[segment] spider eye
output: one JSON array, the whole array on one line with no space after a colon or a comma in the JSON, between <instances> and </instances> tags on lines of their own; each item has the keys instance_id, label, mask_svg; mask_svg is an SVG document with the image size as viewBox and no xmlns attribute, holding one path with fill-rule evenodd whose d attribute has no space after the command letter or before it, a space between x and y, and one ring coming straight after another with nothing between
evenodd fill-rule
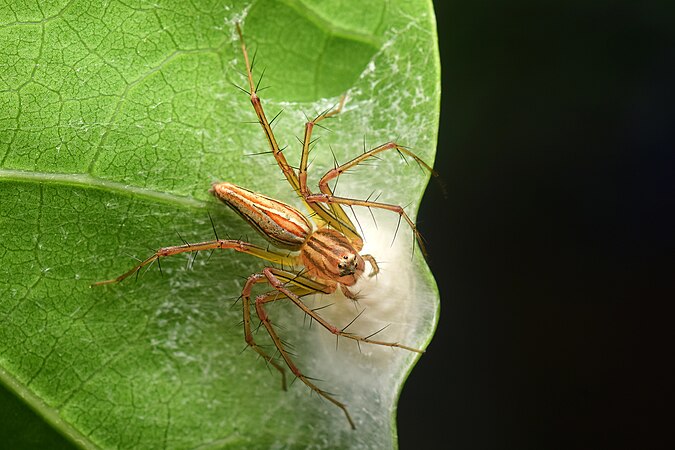
<instances>
[{"instance_id":1,"label":"spider eye","mask_svg":"<svg viewBox=\"0 0 675 450\"><path fill-rule=\"evenodd\" d=\"M340 262L338 265L338 268L343 269L345 267L343 263Z\"/></svg>"},{"instance_id":2,"label":"spider eye","mask_svg":"<svg viewBox=\"0 0 675 450\"><path fill-rule=\"evenodd\" d=\"M348 255L343 255L343 259L346 260L348 259Z\"/></svg>"}]
</instances>

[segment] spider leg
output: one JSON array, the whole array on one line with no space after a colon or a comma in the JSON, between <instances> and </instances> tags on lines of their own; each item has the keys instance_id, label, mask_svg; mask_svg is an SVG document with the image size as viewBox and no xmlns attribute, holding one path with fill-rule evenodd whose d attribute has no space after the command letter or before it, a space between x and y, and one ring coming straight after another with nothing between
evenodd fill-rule
<instances>
[{"instance_id":1,"label":"spider leg","mask_svg":"<svg viewBox=\"0 0 675 450\"><path fill-rule=\"evenodd\" d=\"M251 329L250 297L252 286L257 283L266 281L266 278L260 273L249 276L245 285L242 291L243 317L244 336L246 343L264 359L268 363L280 372L282 383L282 389L286 391L286 378L284 368L280 365L270 356L255 342Z\"/></svg>"},{"instance_id":2,"label":"spider leg","mask_svg":"<svg viewBox=\"0 0 675 450\"><path fill-rule=\"evenodd\" d=\"M283 266L290 266L297 265L297 257L295 256L274 252L253 244L238 240L216 239L216 240L193 243L186 243L182 245L166 247L159 249L152 255L128 271L117 277L112 279L96 282L90 286L95 286L118 283L139 272L142 268L151 264L161 258L182 253L197 252L205 250L226 249L232 249L236 251L250 254L259 258L274 262Z\"/></svg>"},{"instance_id":3,"label":"spider leg","mask_svg":"<svg viewBox=\"0 0 675 450\"><path fill-rule=\"evenodd\" d=\"M256 312L284 361L292 373L313 391L330 402L335 405L343 411L352 429L355 429L355 424L349 413L345 404L335 399L332 395L318 387L309 377L304 374L300 370L295 364L272 325L272 323L265 309L265 304L277 300L278 298L265 295L261 295L256 298L255 303ZM302 303L298 296L291 287L287 287L285 282L282 281L274 275L275 268L264 268L262 273L256 275L265 278L276 290L293 301ZM300 277L289 272L282 272L288 277L298 282ZM318 292L317 290L305 289L309 293ZM306 280L312 283L316 283L311 280Z\"/></svg>"},{"instance_id":4,"label":"spider leg","mask_svg":"<svg viewBox=\"0 0 675 450\"><path fill-rule=\"evenodd\" d=\"M242 51L245 61L247 78L249 86L249 90L250 100L263 130L274 157L288 182L311 211L313 211L323 222L328 223L337 228L342 227L348 227L349 221L347 217L347 222L341 225L342 220L335 217L330 211L330 207L326 207L319 203L310 203L305 201L302 193L300 181L297 174L287 161L283 152L275 138L272 128L264 112L261 101L257 94L257 87L253 79L251 68L251 64L248 53L240 26L237 23L236 27L240 38ZM343 98L338 109L325 113L322 118L326 118L338 113L344 102Z\"/></svg>"},{"instance_id":5,"label":"spider leg","mask_svg":"<svg viewBox=\"0 0 675 450\"><path fill-rule=\"evenodd\" d=\"M260 99L257 94L256 86L253 80L250 61L240 25L236 23L236 28L240 38L242 51L245 62L249 89L250 100L258 118L260 124L265 134L274 156L281 170L288 181L296 192L300 192L299 183L297 175L292 167L288 163L277 142L270 124L265 115Z\"/></svg>"},{"instance_id":6,"label":"spider leg","mask_svg":"<svg viewBox=\"0 0 675 450\"><path fill-rule=\"evenodd\" d=\"M416 241L425 256L427 255L426 248L419 232L415 224L403 208L399 205L390 204L378 202L361 200L324 194L314 194L306 199L309 201L315 202L335 203L345 205L371 207L389 210L396 213L407 222L409 226L412 230Z\"/></svg>"},{"instance_id":7,"label":"spider leg","mask_svg":"<svg viewBox=\"0 0 675 450\"><path fill-rule=\"evenodd\" d=\"M313 142L311 138L314 126L323 120L336 115L340 113L344 105L346 97L342 96L337 107L331 110L320 113L317 117L310 121L306 122L304 135L302 152L298 175L300 190L303 199L313 194L307 185L307 176L308 158L310 147ZM340 204L336 203L328 203L328 210L324 210L326 214L319 216L322 220L341 232L346 235L351 242L354 243L359 251L362 247L362 240L353 223ZM326 185L326 189L331 190Z\"/></svg>"},{"instance_id":8,"label":"spider leg","mask_svg":"<svg viewBox=\"0 0 675 450\"><path fill-rule=\"evenodd\" d=\"M422 252L426 255L425 247L420 235L414 223L401 206L373 201L334 196L328 185L328 182L367 159L387 150L395 150L412 158L422 167L435 175L435 171L419 157L406 148L394 142L389 142L368 151L354 158L348 162L328 171L319 182L319 187L322 194L309 194L304 197L306 202L310 203L323 203L356 206L361 206L378 208L393 211L406 221L412 230Z\"/></svg>"},{"instance_id":9,"label":"spider leg","mask_svg":"<svg viewBox=\"0 0 675 450\"><path fill-rule=\"evenodd\" d=\"M249 276L245 285L242 291L244 338L248 346L252 347L264 360L280 372L282 381L282 389L286 391L286 376L284 368L263 350L255 341L251 330L250 297L253 285L268 281L266 277L260 273ZM261 295L256 298L256 302L266 303L286 298L285 294L276 290ZM296 295L301 296L307 295L316 291L307 289L296 286L289 287Z\"/></svg>"},{"instance_id":10,"label":"spider leg","mask_svg":"<svg viewBox=\"0 0 675 450\"><path fill-rule=\"evenodd\" d=\"M267 266L261 273L252 275L257 283L263 276L275 290L283 294L283 298L288 298L305 313L333 334L360 342L399 348L419 353L424 351L396 343L371 339L372 335L364 337L349 333L332 325L318 314L315 310L308 307L299 297L317 292L330 293L335 290L336 285L326 285L298 274ZM282 358L293 374L312 390L338 407L345 413L346 417L352 428L356 427L344 403L337 400L328 393L317 386L305 375L298 368L293 361L275 330L264 306L267 303L278 300L279 296L272 296L266 294L256 297L255 304L256 312Z\"/></svg>"},{"instance_id":11,"label":"spider leg","mask_svg":"<svg viewBox=\"0 0 675 450\"><path fill-rule=\"evenodd\" d=\"M361 342L390 347L399 348L418 353L423 353L423 350L417 349L394 342L390 342L375 340L350 333L345 332L331 324L317 313L302 302L300 298L288 289L287 284L288 282L306 287L320 285L318 282L290 272L272 267L267 267L262 272L267 278L272 286L287 296L292 302L326 329L335 335ZM320 291L327 293L326 288L332 292L335 288L326 286L324 289L315 289L316 293Z\"/></svg>"}]
</instances>

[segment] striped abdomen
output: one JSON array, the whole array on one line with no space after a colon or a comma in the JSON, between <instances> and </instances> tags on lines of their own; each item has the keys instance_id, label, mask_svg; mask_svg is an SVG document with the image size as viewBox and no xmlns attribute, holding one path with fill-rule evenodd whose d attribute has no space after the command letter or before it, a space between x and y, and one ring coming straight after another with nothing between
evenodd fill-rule
<instances>
[{"instance_id":1,"label":"striped abdomen","mask_svg":"<svg viewBox=\"0 0 675 450\"><path fill-rule=\"evenodd\" d=\"M312 232L312 226L305 216L294 208L282 202L226 182L221 183L215 183L210 191L218 198L233 209L265 237L276 246L293 250L299 250Z\"/></svg>"}]
</instances>

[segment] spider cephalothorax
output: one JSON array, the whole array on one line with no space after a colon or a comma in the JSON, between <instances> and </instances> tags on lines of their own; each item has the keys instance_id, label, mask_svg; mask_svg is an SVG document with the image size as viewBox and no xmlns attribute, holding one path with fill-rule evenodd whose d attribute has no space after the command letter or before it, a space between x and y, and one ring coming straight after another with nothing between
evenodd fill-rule
<instances>
[{"instance_id":1,"label":"spider cephalothorax","mask_svg":"<svg viewBox=\"0 0 675 450\"><path fill-rule=\"evenodd\" d=\"M276 264L249 276L242 292L244 337L246 342L266 361L280 372L285 390L285 368L255 342L251 327L251 294L253 286L259 283L268 283L274 290L257 296L253 304L256 314L272 340L281 358L293 374L312 390L344 411L351 427L356 427L345 404L335 399L332 395L316 386L315 382L298 369L267 315L265 305L280 299L289 299L306 314L333 334L360 342L400 348L416 352L422 351L398 343L375 340L372 335L365 337L349 333L331 324L303 302L301 297L317 293L331 294L339 287L345 296L354 299L356 295L349 290L364 273L366 260L371 266L370 276L379 272L375 257L361 253L363 241L350 218L343 209L343 205L385 209L396 213L411 227L419 245L423 248L414 223L400 206L373 201L334 196L327 183L367 159L387 150L395 150L412 158L425 168L431 171L430 167L406 148L392 141L364 152L350 161L328 171L319 181L319 193L312 193L307 185L308 156L313 128L317 123L339 113L344 103L344 96L336 108L319 114L315 119L306 123L299 168L295 169L289 165L277 142L270 124L265 115L253 81L250 62L241 31L237 24L245 63L250 99L275 160L289 183L312 214L312 221L290 205L227 182L214 183L210 192L233 209L276 247L284 250L275 250L239 240L219 239L162 248L127 272L113 279L94 283L100 285L116 283L121 281L163 257L184 253L220 249L231 249L258 257Z\"/></svg>"},{"instance_id":2,"label":"spider cephalothorax","mask_svg":"<svg viewBox=\"0 0 675 450\"><path fill-rule=\"evenodd\" d=\"M353 286L364 271L365 265L364 260L358 252L345 236L336 230L323 228L312 233L300 250L300 255L302 262L310 276L321 279L334 281L344 286Z\"/></svg>"}]
</instances>

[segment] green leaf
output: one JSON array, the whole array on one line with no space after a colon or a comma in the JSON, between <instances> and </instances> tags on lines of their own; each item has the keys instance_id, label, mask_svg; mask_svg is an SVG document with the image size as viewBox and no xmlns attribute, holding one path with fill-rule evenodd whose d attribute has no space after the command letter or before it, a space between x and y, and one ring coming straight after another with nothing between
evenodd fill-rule
<instances>
[{"instance_id":1,"label":"green leaf","mask_svg":"<svg viewBox=\"0 0 675 450\"><path fill-rule=\"evenodd\" d=\"M268 312L283 338L292 345L298 367L347 405L358 426L352 431L340 410L297 382L282 392L278 375L245 346L241 325L241 302L236 302L246 277L266 264L250 256L230 252L169 257L132 281L90 289L90 283L119 275L159 247L213 238L209 212L220 235L265 243L239 217L207 194L212 181L226 180L301 207L270 154L245 156L269 150L247 97L231 85L245 86L243 59L233 24L241 20L249 48L257 53L254 72L258 78L265 68L261 94L268 117L283 109L274 131L291 164L298 164L304 119L334 105L346 91L348 98L345 110L318 132L309 173L311 187L337 161L345 162L367 148L396 138L429 163L434 159L439 113L439 68L433 11L429 0L403 2L336 0L232 1L116 1L66 0L50 2L6 0L0 10L0 308L0 378L10 394L2 395L3 407L16 408L15 395L36 411L36 416L17 412L48 438L54 429L82 448L384 448L396 446L394 413L398 393L417 356L409 352L340 340L307 319L287 301L270 305ZM338 294L306 300L312 308L331 304L319 312L339 328L366 309L348 331L367 335L389 324L377 337L423 348L431 338L438 314L438 293L429 271L403 224L394 239L397 219L388 211L355 210L366 241L366 250L380 261L381 274L360 284L361 299L357 305ZM381 194L380 201L404 205L413 218L429 175L391 153L341 176L337 194L358 198ZM262 327L255 339L271 346Z\"/></svg>"}]
</instances>

